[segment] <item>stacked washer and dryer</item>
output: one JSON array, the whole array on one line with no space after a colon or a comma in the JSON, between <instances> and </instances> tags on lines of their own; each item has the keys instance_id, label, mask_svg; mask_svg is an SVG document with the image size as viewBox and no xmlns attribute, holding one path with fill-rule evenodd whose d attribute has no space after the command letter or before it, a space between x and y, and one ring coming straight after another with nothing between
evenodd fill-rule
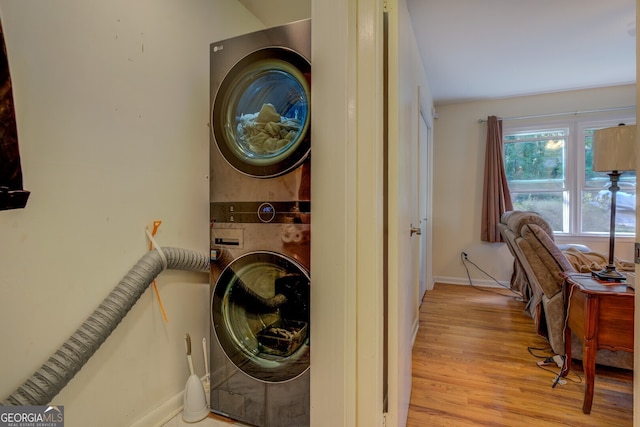
<instances>
[{"instance_id":1,"label":"stacked washer and dryer","mask_svg":"<svg viewBox=\"0 0 640 427\"><path fill-rule=\"evenodd\" d=\"M213 412L251 425L269 427L301 427L309 425L310 291L310 88L311 76L310 53L310 19L213 43L210 47L211 75L210 219L211 253L211 327L210 352L211 384L210 405Z\"/></svg>"}]
</instances>

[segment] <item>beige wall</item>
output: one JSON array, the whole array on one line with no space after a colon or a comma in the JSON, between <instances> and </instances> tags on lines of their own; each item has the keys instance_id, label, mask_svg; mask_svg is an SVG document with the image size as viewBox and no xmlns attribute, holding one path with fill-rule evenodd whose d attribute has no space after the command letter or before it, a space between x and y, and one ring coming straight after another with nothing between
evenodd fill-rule
<instances>
[{"instance_id":1,"label":"beige wall","mask_svg":"<svg viewBox=\"0 0 640 427\"><path fill-rule=\"evenodd\" d=\"M504 243L491 244L480 241L480 222L483 173L486 132L486 124L478 124L478 119L485 119L490 115L505 117L525 116L558 112L571 112L611 108L636 105L635 85L622 86L495 100L446 105L436 107L439 118L435 120L434 155L435 161L434 216L434 253L433 264L435 280L456 283L469 283L464 268L460 261L460 252L465 251L472 260L500 281L508 283L511 274L512 258ZM616 255L629 260L633 254L633 238L616 242ZM570 239L575 242L587 244L596 250L608 253L608 238L604 238L584 240ZM477 284L490 284L491 280L472 268L472 277Z\"/></svg>"},{"instance_id":2,"label":"beige wall","mask_svg":"<svg viewBox=\"0 0 640 427\"><path fill-rule=\"evenodd\" d=\"M409 229L419 223L417 190L418 172L415 161L419 157L418 150L420 107L429 113L432 108L432 99L418 50L408 10L405 1L397 1L390 14L389 97L389 293L389 359L390 413L393 417L388 425L405 425L411 390L411 353L414 335L417 331L419 316L418 283L419 268L415 263L420 261L414 255L418 250L419 236L410 234Z\"/></svg>"},{"instance_id":3,"label":"beige wall","mask_svg":"<svg viewBox=\"0 0 640 427\"><path fill-rule=\"evenodd\" d=\"M64 342L148 249L144 228L158 218L163 221L156 238L159 244L208 252L208 175L209 43L264 27L235 0L192 0L87 2L83 0L63 0L34 3L2 0L0 6L13 79L25 186L32 194L25 210L0 211L0 400L10 394ZM183 338L188 331L196 343L208 334L208 275L165 271L157 281L170 323L164 324L154 295L149 289L107 341L53 402L65 406L67 426L126 426L147 415L141 425L154 425L162 416L179 407L188 372ZM202 351L193 354L196 370L203 375Z\"/></svg>"}]
</instances>

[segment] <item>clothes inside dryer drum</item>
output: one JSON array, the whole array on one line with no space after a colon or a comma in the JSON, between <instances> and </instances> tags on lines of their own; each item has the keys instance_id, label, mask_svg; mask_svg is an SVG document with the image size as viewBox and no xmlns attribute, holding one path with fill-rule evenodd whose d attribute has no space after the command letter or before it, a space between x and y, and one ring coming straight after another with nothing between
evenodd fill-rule
<instances>
[{"instance_id":1,"label":"clothes inside dryer drum","mask_svg":"<svg viewBox=\"0 0 640 427\"><path fill-rule=\"evenodd\" d=\"M307 118L307 108L306 89L302 86L298 71L294 69L285 71L284 63L279 67L274 69L266 65L262 70L252 70L251 74L246 77L246 88L241 85L235 86L244 90L238 100L235 117L230 121L228 129L235 141L234 147L242 150L241 154L248 162L265 163L275 162L292 147L300 142L300 136L304 135Z\"/></svg>"},{"instance_id":2,"label":"clothes inside dryer drum","mask_svg":"<svg viewBox=\"0 0 640 427\"><path fill-rule=\"evenodd\" d=\"M284 49L269 48L252 53L237 63L228 73L216 93L212 111L213 134L217 146L226 161L238 171L256 177L267 177L279 175L299 166L309 153L310 147L308 133L310 122L310 65L305 59L294 52Z\"/></svg>"},{"instance_id":3,"label":"clothes inside dryer drum","mask_svg":"<svg viewBox=\"0 0 640 427\"><path fill-rule=\"evenodd\" d=\"M310 282L308 274L297 262L280 254L265 251L248 253L235 260L223 270L215 286L212 304L212 320L216 336L226 355L235 365L249 376L265 382L281 382L297 377L309 368L309 290Z\"/></svg>"}]
</instances>

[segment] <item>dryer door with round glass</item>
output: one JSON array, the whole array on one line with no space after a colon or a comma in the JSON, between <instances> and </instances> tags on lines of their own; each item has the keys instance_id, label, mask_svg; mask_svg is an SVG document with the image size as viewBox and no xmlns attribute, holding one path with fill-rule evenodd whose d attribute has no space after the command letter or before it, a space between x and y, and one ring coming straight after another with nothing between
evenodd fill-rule
<instances>
[{"instance_id":1,"label":"dryer door with round glass","mask_svg":"<svg viewBox=\"0 0 640 427\"><path fill-rule=\"evenodd\" d=\"M309 368L309 275L301 265L292 259L274 252L261 251L248 253L232 261L222 272L215 285L212 300L212 320L215 334L226 355L236 367L251 377L266 382L283 382L297 377Z\"/></svg>"},{"instance_id":2,"label":"dryer door with round glass","mask_svg":"<svg viewBox=\"0 0 640 427\"><path fill-rule=\"evenodd\" d=\"M299 166L310 153L309 131L310 119L310 64L305 58L293 51L282 48L265 48L247 55L229 70L215 94L212 110L212 130L215 142L222 155L231 166L243 174L259 178L268 178L284 174Z\"/></svg>"}]
</instances>

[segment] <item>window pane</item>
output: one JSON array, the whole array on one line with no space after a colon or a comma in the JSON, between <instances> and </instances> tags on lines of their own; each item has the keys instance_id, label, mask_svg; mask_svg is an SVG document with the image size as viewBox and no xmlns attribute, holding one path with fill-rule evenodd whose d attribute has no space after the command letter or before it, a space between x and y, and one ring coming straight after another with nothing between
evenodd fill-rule
<instances>
[{"instance_id":1,"label":"window pane","mask_svg":"<svg viewBox=\"0 0 640 427\"><path fill-rule=\"evenodd\" d=\"M585 187L592 189L608 189L610 185L610 179L606 172L597 172L593 171L593 132L598 129L592 128L594 129L586 129L584 134L585 140ZM636 171L625 171L620 178L619 186L622 188L635 188L636 176Z\"/></svg>"},{"instance_id":2,"label":"window pane","mask_svg":"<svg viewBox=\"0 0 640 427\"><path fill-rule=\"evenodd\" d=\"M589 233L609 233L610 223L610 215L611 193L609 190L601 190L597 191L582 191L582 232ZM616 233L635 233L635 204L636 198L635 189L628 191L621 190L617 192L616 199Z\"/></svg>"},{"instance_id":3,"label":"window pane","mask_svg":"<svg viewBox=\"0 0 640 427\"><path fill-rule=\"evenodd\" d=\"M534 211L544 218L550 225L554 232L568 232L568 230L564 230L563 223L564 196L563 192L529 193L515 193L511 193L514 209L515 210Z\"/></svg>"},{"instance_id":4,"label":"window pane","mask_svg":"<svg viewBox=\"0 0 640 427\"><path fill-rule=\"evenodd\" d=\"M566 144L564 130L510 134L505 137L504 153L506 174L511 190L526 190L565 189L565 156Z\"/></svg>"}]
</instances>

